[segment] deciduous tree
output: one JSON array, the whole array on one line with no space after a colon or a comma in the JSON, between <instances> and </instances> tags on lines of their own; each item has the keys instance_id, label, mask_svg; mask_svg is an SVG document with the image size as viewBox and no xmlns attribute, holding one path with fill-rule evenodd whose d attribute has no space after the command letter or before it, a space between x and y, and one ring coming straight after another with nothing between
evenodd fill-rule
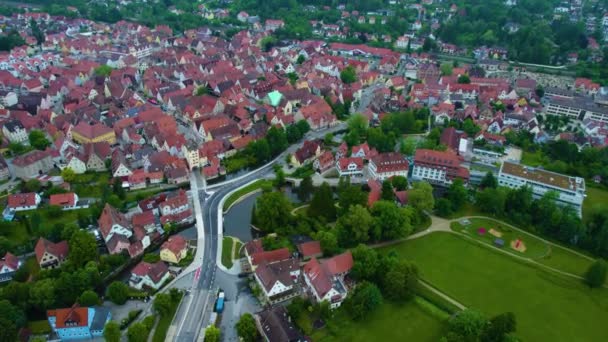
<instances>
[{"instance_id":1,"label":"deciduous tree","mask_svg":"<svg viewBox=\"0 0 608 342\"><path fill-rule=\"evenodd\" d=\"M421 182L417 182L413 184L413 189L409 191L408 202L415 208L420 211L431 211L434 206L433 187L428 183L423 181Z\"/></svg>"},{"instance_id":2,"label":"deciduous tree","mask_svg":"<svg viewBox=\"0 0 608 342\"><path fill-rule=\"evenodd\" d=\"M98 254L97 243L94 236L88 232L83 230L77 230L72 236L69 241L69 258L72 263L78 267L80 267L90 261L96 261L98 258Z\"/></svg>"},{"instance_id":3,"label":"deciduous tree","mask_svg":"<svg viewBox=\"0 0 608 342\"><path fill-rule=\"evenodd\" d=\"M107 295L110 300L116 304L123 305L127 301L129 293L129 288L125 283L118 281L113 281L109 286L107 290Z\"/></svg>"},{"instance_id":4,"label":"deciduous tree","mask_svg":"<svg viewBox=\"0 0 608 342\"><path fill-rule=\"evenodd\" d=\"M376 285L367 281L363 281L357 285L350 296L348 296L345 304L348 309L347 312L356 320L360 320L366 317L381 305L383 301L382 294Z\"/></svg>"},{"instance_id":5,"label":"deciduous tree","mask_svg":"<svg viewBox=\"0 0 608 342\"><path fill-rule=\"evenodd\" d=\"M373 217L373 233L371 234L374 239L390 240L405 237L410 233L412 228L411 223L411 219L407 211L398 207L394 202L384 201L377 201L371 209L371 213Z\"/></svg>"},{"instance_id":6,"label":"deciduous tree","mask_svg":"<svg viewBox=\"0 0 608 342\"><path fill-rule=\"evenodd\" d=\"M309 207L308 208L308 215L314 217L322 217L326 220L332 222L336 217L336 210L333 198L333 193L328 183L324 182L320 187L316 189L314 193Z\"/></svg>"},{"instance_id":7,"label":"deciduous tree","mask_svg":"<svg viewBox=\"0 0 608 342\"><path fill-rule=\"evenodd\" d=\"M110 321L105 325L103 334L106 341L107 342L119 342L121 337L120 327L119 324L113 321Z\"/></svg>"},{"instance_id":8,"label":"deciduous tree","mask_svg":"<svg viewBox=\"0 0 608 342\"><path fill-rule=\"evenodd\" d=\"M213 325L208 326L210 327L206 327L204 340L207 342L219 342L220 340L220 335L221 333L219 329Z\"/></svg>"},{"instance_id":9,"label":"deciduous tree","mask_svg":"<svg viewBox=\"0 0 608 342\"><path fill-rule=\"evenodd\" d=\"M236 329L238 334L242 341L247 342L256 342L259 338L259 334L256 325L254 317L249 313L244 313L240 318L236 325Z\"/></svg>"},{"instance_id":10,"label":"deciduous tree","mask_svg":"<svg viewBox=\"0 0 608 342\"><path fill-rule=\"evenodd\" d=\"M280 192L269 192L263 194L257 199L255 207L255 223L258 228L266 232L273 232L280 228L289 224L291 215L292 206L288 199Z\"/></svg>"},{"instance_id":11,"label":"deciduous tree","mask_svg":"<svg viewBox=\"0 0 608 342\"><path fill-rule=\"evenodd\" d=\"M99 301L99 297L96 292L95 292L91 290L86 290L81 294L79 298L78 303L82 306L88 307L98 305L100 300Z\"/></svg>"},{"instance_id":12,"label":"deciduous tree","mask_svg":"<svg viewBox=\"0 0 608 342\"><path fill-rule=\"evenodd\" d=\"M589 267L585 274L585 280L590 287L595 288L600 287L604 285L606 281L608 271L608 267L605 261L601 260L597 260L591 265Z\"/></svg>"},{"instance_id":13,"label":"deciduous tree","mask_svg":"<svg viewBox=\"0 0 608 342\"><path fill-rule=\"evenodd\" d=\"M369 230L374 220L366 208L359 205L354 205L349 208L344 215L339 218L336 224L339 233L338 238L340 245L344 247L352 246L369 240Z\"/></svg>"}]
</instances>

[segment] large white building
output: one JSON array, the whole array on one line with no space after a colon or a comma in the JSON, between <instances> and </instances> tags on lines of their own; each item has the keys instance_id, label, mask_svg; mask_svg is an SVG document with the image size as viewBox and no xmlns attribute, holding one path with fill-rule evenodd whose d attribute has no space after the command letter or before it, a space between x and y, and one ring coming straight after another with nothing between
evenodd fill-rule
<instances>
[{"instance_id":1,"label":"large white building","mask_svg":"<svg viewBox=\"0 0 608 342\"><path fill-rule=\"evenodd\" d=\"M382 153L372 158L371 159L368 166L370 177L374 179L384 180L396 176L402 176L407 178L409 170L409 164L405 157L401 154L396 152L390 152L386 153Z\"/></svg>"},{"instance_id":2,"label":"large white building","mask_svg":"<svg viewBox=\"0 0 608 342\"><path fill-rule=\"evenodd\" d=\"M595 104L591 98L577 97L570 98L554 96L550 99L545 108L545 113L549 115L566 116L574 120L580 120L589 119L601 122L608 122L608 108L602 107Z\"/></svg>"},{"instance_id":3,"label":"large white building","mask_svg":"<svg viewBox=\"0 0 608 342\"><path fill-rule=\"evenodd\" d=\"M539 198L550 191L558 193L557 204L562 205L568 205L577 210L579 216L582 216L582 207L585 196L585 182L583 178L564 175L515 163L504 162L500 170L498 179L499 185L512 188L519 188L523 186L529 186L532 190L533 198Z\"/></svg>"},{"instance_id":4,"label":"large white building","mask_svg":"<svg viewBox=\"0 0 608 342\"><path fill-rule=\"evenodd\" d=\"M451 153L424 149L418 149L415 154L412 175L412 179L426 181L432 184L447 186L451 184L455 178L461 178L464 182L468 182L469 178L469 170L461 166L461 159L456 155Z\"/></svg>"}]
</instances>

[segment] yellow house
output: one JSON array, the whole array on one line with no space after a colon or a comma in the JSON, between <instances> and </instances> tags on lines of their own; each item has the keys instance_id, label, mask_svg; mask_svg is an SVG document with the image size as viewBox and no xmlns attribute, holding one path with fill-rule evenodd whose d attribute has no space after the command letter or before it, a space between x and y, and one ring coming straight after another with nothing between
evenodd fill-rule
<instances>
[{"instance_id":1,"label":"yellow house","mask_svg":"<svg viewBox=\"0 0 608 342\"><path fill-rule=\"evenodd\" d=\"M72 129L72 139L78 143L83 144L90 143L103 142L107 142L111 145L116 144L116 138L114 130L100 123L97 123L92 125L86 122L82 121Z\"/></svg>"},{"instance_id":2,"label":"yellow house","mask_svg":"<svg viewBox=\"0 0 608 342\"><path fill-rule=\"evenodd\" d=\"M187 241L183 237L178 235L174 235L169 238L161 247L160 255L160 259L163 261L175 264L177 264L183 259L187 256L187 252L188 250L187 245Z\"/></svg>"}]
</instances>

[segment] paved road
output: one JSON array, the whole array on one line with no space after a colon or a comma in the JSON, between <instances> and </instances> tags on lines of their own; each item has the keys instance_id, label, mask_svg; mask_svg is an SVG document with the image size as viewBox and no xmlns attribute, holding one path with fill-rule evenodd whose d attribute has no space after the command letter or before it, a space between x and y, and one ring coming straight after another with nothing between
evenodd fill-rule
<instances>
[{"instance_id":1,"label":"paved road","mask_svg":"<svg viewBox=\"0 0 608 342\"><path fill-rule=\"evenodd\" d=\"M219 231L222 208L222 199L231 192L256 179L264 178L273 173L273 164L278 163L284 163L285 156L296 151L299 145L293 145L271 162L264 166L239 177L207 187L205 181L199 172L193 172L190 179L195 215L197 223L197 251L193 264L184 271L184 275L194 273L190 294L185 297L177 312L167 339L182 342L201 340L200 330L208 325L218 289L224 289L226 293L226 310L225 315L227 319L222 321L223 335L228 340L234 338L232 329L227 329L242 312L255 312L253 303L244 296L238 297L244 290L243 280L234 275L222 271L218 266L217 262L220 251L219 247L223 233ZM346 129L344 122L327 130L308 132L306 139L321 139L328 133ZM236 291L227 289L234 289L235 284L239 284Z\"/></svg>"}]
</instances>

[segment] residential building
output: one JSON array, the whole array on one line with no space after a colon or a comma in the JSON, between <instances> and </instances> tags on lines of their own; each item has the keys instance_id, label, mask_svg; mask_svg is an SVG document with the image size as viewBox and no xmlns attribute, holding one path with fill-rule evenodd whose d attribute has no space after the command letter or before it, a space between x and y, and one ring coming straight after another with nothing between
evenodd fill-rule
<instances>
[{"instance_id":1,"label":"residential building","mask_svg":"<svg viewBox=\"0 0 608 342\"><path fill-rule=\"evenodd\" d=\"M346 157L338 160L336 164L337 169L340 177L347 176L354 177L363 176L363 169L364 165L362 157Z\"/></svg>"},{"instance_id":2,"label":"residential building","mask_svg":"<svg viewBox=\"0 0 608 342\"><path fill-rule=\"evenodd\" d=\"M98 220L99 229L105 241L107 242L115 235L120 235L124 236L128 239L132 234L132 229L131 225L125 216L116 209L109 204L107 202Z\"/></svg>"},{"instance_id":3,"label":"residential building","mask_svg":"<svg viewBox=\"0 0 608 342\"><path fill-rule=\"evenodd\" d=\"M107 170L106 164L106 160L111 159L111 148L109 142L96 142L98 143L86 144L84 146L84 152L86 160L86 169L99 172Z\"/></svg>"},{"instance_id":4,"label":"residential building","mask_svg":"<svg viewBox=\"0 0 608 342\"><path fill-rule=\"evenodd\" d=\"M315 160L313 164L313 168L319 172L323 173L329 170L335 166L335 160L333 154L329 151L325 151L316 159Z\"/></svg>"},{"instance_id":5,"label":"residential building","mask_svg":"<svg viewBox=\"0 0 608 342\"><path fill-rule=\"evenodd\" d=\"M79 307L76 303L73 307L51 310L47 311L47 318L52 330L56 333L60 340L79 340L102 339L104 330L106 323L110 321L112 317L109 308L101 307Z\"/></svg>"},{"instance_id":6,"label":"residential building","mask_svg":"<svg viewBox=\"0 0 608 342\"><path fill-rule=\"evenodd\" d=\"M409 170L409 163L406 158L402 154L395 152L388 152L379 154L371 159L368 166L370 178L384 180L396 176L401 176L407 178Z\"/></svg>"},{"instance_id":7,"label":"residential building","mask_svg":"<svg viewBox=\"0 0 608 342\"><path fill-rule=\"evenodd\" d=\"M73 193L64 193L60 194L54 194L50 196L49 204L54 206L58 206L62 208L62 210L71 210L81 208L78 204L79 200L77 194Z\"/></svg>"},{"instance_id":8,"label":"residential building","mask_svg":"<svg viewBox=\"0 0 608 342\"><path fill-rule=\"evenodd\" d=\"M274 306L256 314L255 316L256 326L266 342L303 342L307 340L300 332L293 322L284 306Z\"/></svg>"},{"instance_id":9,"label":"residential building","mask_svg":"<svg viewBox=\"0 0 608 342\"><path fill-rule=\"evenodd\" d=\"M53 163L50 154L44 151L36 150L14 158L12 162L15 177L17 177L25 180L37 177L50 171L53 167Z\"/></svg>"},{"instance_id":10,"label":"residential building","mask_svg":"<svg viewBox=\"0 0 608 342\"><path fill-rule=\"evenodd\" d=\"M585 196L586 188L584 178L569 176L510 162L504 162L501 167L499 172L498 179L499 185L511 188L519 188L523 186L527 186L531 188L534 198L540 198L548 192L553 191L558 195L556 203L563 206L567 205L572 207L577 211L578 215L582 217L582 207Z\"/></svg>"},{"instance_id":11,"label":"residential building","mask_svg":"<svg viewBox=\"0 0 608 342\"><path fill-rule=\"evenodd\" d=\"M275 250L269 251L265 251L262 245L262 241L259 239L255 239L245 244L245 254L249 265L252 271L255 271L258 265L263 262L270 263L281 261L290 258L290 253L288 248L283 248Z\"/></svg>"},{"instance_id":12,"label":"residential building","mask_svg":"<svg viewBox=\"0 0 608 342\"><path fill-rule=\"evenodd\" d=\"M106 142L112 145L116 143L116 137L115 133L113 129L104 125L100 123L90 124L86 122L82 121L72 129L72 139L76 142L82 144L102 142Z\"/></svg>"},{"instance_id":13,"label":"residential building","mask_svg":"<svg viewBox=\"0 0 608 342\"><path fill-rule=\"evenodd\" d=\"M0 283L12 280L14 274L18 269L22 265L18 258L9 252L7 252L1 260L0 258Z\"/></svg>"},{"instance_id":14,"label":"residential building","mask_svg":"<svg viewBox=\"0 0 608 342\"><path fill-rule=\"evenodd\" d=\"M344 276L349 272L353 265L353 260L350 251L349 251L326 260L320 264L317 259L313 258L303 266L304 279L306 284L313 299L318 303L324 301L328 301L332 309L339 307L347 295L348 291L347 287L344 282Z\"/></svg>"},{"instance_id":15,"label":"residential building","mask_svg":"<svg viewBox=\"0 0 608 342\"><path fill-rule=\"evenodd\" d=\"M69 249L67 241L63 241L56 243L51 242L43 238L40 238L37 243L35 247L35 252L36 258L40 268L45 269L50 269L58 267L65 261L68 255Z\"/></svg>"},{"instance_id":16,"label":"residential building","mask_svg":"<svg viewBox=\"0 0 608 342\"><path fill-rule=\"evenodd\" d=\"M161 247L160 256L161 260L170 263L177 264L187 256L188 248L188 244L187 240L180 235L174 235L169 238Z\"/></svg>"},{"instance_id":17,"label":"residential building","mask_svg":"<svg viewBox=\"0 0 608 342\"><path fill-rule=\"evenodd\" d=\"M314 257L319 258L323 256L323 254L320 243L319 241L308 241L310 242L305 242L297 245L297 249L300 256L303 260L307 260Z\"/></svg>"},{"instance_id":18,"label":"residential building","mask_svg":"<svg viewBox=\"0 0 608 342\"><path fill-rule=\"evenodd\" d=\"M320 143L316 141L310 141L306 140L308 141L304 141L303 146L297 150L291 157L291 162L295 167L299 167L311 161L317 157L321 154Z\"/></svg>"},{"instance_id":19,"label":"residential building","mask_svg":"<svg viewBox=\"0 0 608 342\"><path fill-rule=\"evenodd\" d=\"M414 161L414 165L411 177L415 180L423 180L433 184L446 186L451 184L455 178L459 178L468 183L469 175L469 170L461 165L461 159L456 155L451 153L424 149L418 149L415 154Z\"/></svg>"},{"instance_id":20,"label":"residential building","mask_svg":"<svg viewBox=\"0 0 608 342\"><path fill-rule=\"evenodd\" d=\"M275 304L290 299L299 294L296 285L296 281L300 274L299 260L291 258L271 263L262 261L255 270L254 275L256 280L260 286L265 299L269 304Z\"/></svg>"},{"instance_id":21,"label":"residential building","mask_svg":"<svg viewBox=\"0 0 608 342\"><path fill-rule=\"evenodd\" d=\"M134 288L141 290L147 288L158 290L171 276L167 266L162 260L155 263L149 263L142 261L131 271L131 276L129 280L129 285Z\"/></svg>"},{"instance_id":22,"label":"residential building","mask_svg":"<svg viewBox=\"0 0 608 342\"><path fill-rule=\"evenodd\" d=\"M17 194L12 194L8 196L7 204L7 208L13 211L18 212L16 211L32 210L37 208L41 202L41 197L36 193L19 193Z\"/></svg>"},{"instance_id":23,"label":"residential building","mask_svg":"<svg viewBox=\"0 0 608 342\"><path fill-rule=\"evenodd\" d=\"M3 136L7 138L11 143L25 143L29 144L28 139L28 134L25 128L22 123L18 120L12 120L5 123L2 129Z\"/></svg>"}]
</instances>

